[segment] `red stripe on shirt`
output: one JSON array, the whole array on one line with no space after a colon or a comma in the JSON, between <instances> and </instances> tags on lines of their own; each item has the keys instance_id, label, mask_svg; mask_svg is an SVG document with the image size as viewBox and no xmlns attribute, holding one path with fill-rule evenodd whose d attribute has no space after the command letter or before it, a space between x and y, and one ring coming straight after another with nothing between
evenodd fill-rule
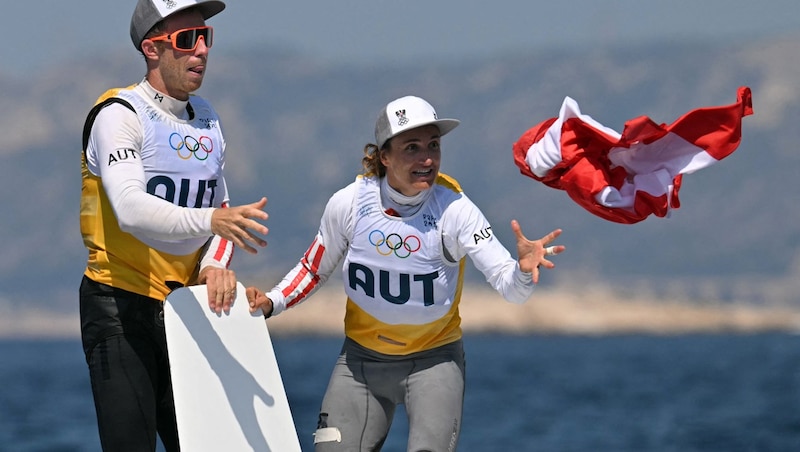
<instances>
[{"instance_id":1,"label":"red stripe on shirt","mask_svg":"<svg viewBox=\"0 0 800 452\"><path fill-rule=\"evenodd\" d=\"M221 262L224 255L230 242L227 239L221 238L219 245L214 255L214 259ZM234 247L231 247L230 257L226 263L226 268L229 267L233 257L234 251ZM227 202L223 202L221 205L221 208L228 208L229 206Z\"/></svg>"},{"instance_id":2,"label":"red stripe on shirt","mask_svg":"<svg viewBox=\"0 0 800 452\"><path fill-rule=\"evenodd\" d=\"M221 239L218 247L214 255L214 259L221 262L224 255L230 242L226 239ZM231 259L228 260L228 265L232 259L234 251L232 247L231 252Z\"/></svg>"},{"instance_id":3,"label":"red stripe on shirt","mask_svg":"<svg viewBox=\"0 0 800 452\"><path fill-rule=\"evenodd\" d=\"M283 291L284 297L287 297L298 289L302 289L299 295L288 302L286 306L289 307L300 302L317 286L319 279L316 274L325 251L325 247L319 243L317 239L315 239L305 254L301 262L303 264L301 269L292 281ZM303 283L308 277L309 281L304 286Z\"/></svg>"}]
</instances>

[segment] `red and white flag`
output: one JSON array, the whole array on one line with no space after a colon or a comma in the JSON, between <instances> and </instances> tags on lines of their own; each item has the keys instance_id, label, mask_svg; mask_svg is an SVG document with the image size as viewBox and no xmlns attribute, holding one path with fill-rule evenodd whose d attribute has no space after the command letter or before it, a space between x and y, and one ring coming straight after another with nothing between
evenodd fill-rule
<instances>
[{"instance_id":1,"label":"red and white flag","mask_svg":"<svg viewBox=\"0 0 800 452\"><path fill-rule=\"evenodd\" d=\"M558 117L546 120L527 130L513 145L515 163L522 173L553 188L565 190L572 199L591 213L611 221L627 224L637 223L652 215L664 217L680 206L678 195L683 174L688 174L716 163L735 151L741 140L741 119L753 113L750 87L739 87L737 103L724 106L699 108L688 112L670 125L658 124L645 115L627 121L621 134L606 127L581 112L576 101L568 97L564 100Z\"/></svg>"}]
</instances>

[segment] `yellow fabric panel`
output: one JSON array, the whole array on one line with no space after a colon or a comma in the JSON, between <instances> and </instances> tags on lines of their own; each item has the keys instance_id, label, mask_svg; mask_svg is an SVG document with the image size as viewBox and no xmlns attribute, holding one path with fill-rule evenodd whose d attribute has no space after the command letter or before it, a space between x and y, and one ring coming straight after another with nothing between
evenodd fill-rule
<instances>
[{"instance_id":1,"label":"yellow fabric panel","mask_svg":"<svg viewBox=\"0 0 800 452\"><path fill-rule=\"evenodd\" d=\"M167 280L186 285L195 277L197 263L202 249L188 255L178 256L160 252L146 245L131 235L120 229L116 217L104 191L101 179L89 172L84 153L82 152L81 162L82 188L80 211L80 227L83 241L88 250L87 267L84 274L94 281L163 301L171 291L166 284ZM97 99L97 104L117 94L122 88L115 88L107 91Z\"/></svg>"},{"instance_id":2,"label":"yellow fabric panel","mask_svg":"<svg viewBox=\"0 0 800 452\"><path fill-rule=\"evenodd\" d=\"M458 182L453 178L443 173L439 173L437 177L436 183L443 186L448 188L453 191L457 193L461 193L463 191Z\"/></svg>"},{"instance_id":3,"label":"yellow fabric panel","mask_svg":"<svg viewBox=\"0 0 800 452\"><path fill-rule=\"evenodd\" d=\"M446 315L436 321L425 324L417 325L402 324L396 325L388 324L380 321L363 310L354 302L348 298L346 307L345 324L345 334L361 345L372 350L389 355L405 355L435 348L456 341L462 337L461 322L459 307L463 285L463 274L465 259L459 262L459 276L454 299L451 308Z\"/></svg>"}]
</instances>

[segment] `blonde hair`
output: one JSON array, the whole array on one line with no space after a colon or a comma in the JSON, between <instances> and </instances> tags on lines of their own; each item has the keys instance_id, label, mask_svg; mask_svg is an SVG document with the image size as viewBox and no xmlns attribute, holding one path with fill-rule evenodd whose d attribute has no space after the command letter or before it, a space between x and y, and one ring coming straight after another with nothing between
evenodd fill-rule
<instances>
[{"instance_id":1,"label":"blonde hair","mask_svg":"<svg viewBox=\"0 0 800 452\"><path fill-rule=\"evenodd\" d=\"M386 167L382 162L380 157L382 150L388 150L388 140L383 149L379 149L376 144L370 143L364 146L364 156L362 159L362 165L364 169L364 176L376 176L380 178L384 177L386 173Z\"/></svg>"}]
</instances>

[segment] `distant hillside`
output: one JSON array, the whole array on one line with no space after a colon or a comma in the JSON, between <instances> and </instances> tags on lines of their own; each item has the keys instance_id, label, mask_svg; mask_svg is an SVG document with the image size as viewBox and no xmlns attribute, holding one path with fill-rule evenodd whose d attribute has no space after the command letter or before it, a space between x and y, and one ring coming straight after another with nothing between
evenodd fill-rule
<instances>
[{"instance_id":1,"label":"distant hillside","mask_svg":"<svg viewBox=\"0 0 800 452\"><path fill-rule=\"evenodd\" d=\"M441 115L462 119L462 126L444 139L443 171L454 176L493 222L493 229L508 247L514 244L508 222L516 217L531 238L560 226L568 252L557 258L557 269L544 275L543 286L590 287L598 283L628 293L646 290L661 294L773 302L797 302L800 271L800 156L798 152L800 111L800 40L790 35L783 40L755 41L744 47L692 44L596 49L567 53L545 51L445 64L427 60L405 66L359 67L323 63L272 49L245 49L238 55L212 55L209 74L200 94L210 99L221 113L229 145L228 180L235 203L253 202L265 194L269 199L269 248L255 257L239 252L235 267L245 282L270 287L303 253L316 230L323 207L332 192L350 182L359 169L363 145L371 140L375 114L389 99L412 93L429 99ZM6 239L0 266L0 304L22 304L61 311L74 310L85 256L78 231L80 136L84 115L105 88L138 82L144 67L137 54L119 55L98 55L92 61L76 61L22 80L0 77L0 128L11 132L0 144L0 177L9 189L7 212L0 222L0 231ZM511 157L511 145L529 126L556 114L565 95L578 100L583 111L609 127L620 129L625 120L644 114L667 124L691 108L732 103L739 85L751 86L756 114L744 120L744 140L738 151L719 164L685 178L681 193L682 207L669 219L652 218L633 226L619 225L595 217L571 202L565 194L520 175ZM470 267L470 280L482 278Z\"/></svg>"},{"instance_id":2,"label":"distant hillside","mask_svg":"<svg viewBox=\"0 0 800 452\"><path fill-rule=\"evenodd\" d=\"M654 334L658 335L736 333L749 334L771 332L782 332L796 334L800 331L800 311L795 306L779 305L760 306L741 301L723 302L702 299L656 298L645 290L625 297L606 287L594 287L576 290L537 290L531 299L521 305L506 302L492 288L470 285L465 288L460 308L464 334L485 333L526 334L569 334L592 335L619 334ZM345 298L340 284L332 283L316 293L303 304L267 321L271 336L308 335L343 336L343 321L345 313ZM40 307L28 309L0 307L0 340L18 338L63 338L74 339L80 337L80 323L77 311L55 317L50 310Z\"/></svg>"}]
</instances>

